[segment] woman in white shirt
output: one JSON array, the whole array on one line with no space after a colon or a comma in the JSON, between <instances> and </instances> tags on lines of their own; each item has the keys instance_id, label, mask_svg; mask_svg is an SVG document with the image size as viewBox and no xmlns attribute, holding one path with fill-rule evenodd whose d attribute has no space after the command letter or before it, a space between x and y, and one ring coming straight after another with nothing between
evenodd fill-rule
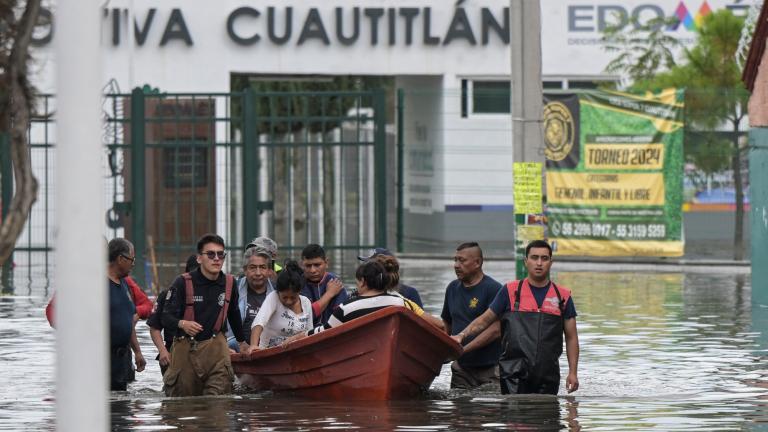
<instances>
[{"instance_id":1,"label":"woman in white shirt","mask_svg":"<svg viewBox=\"0 0 768 432\"><path fill-rule=\"evenodd\" d=\"M307 297L299 294L304 284L303 274L296 261L287 261L283 269L278 276L276 284L276 290L267 295L262 306L253 321L251 328L251 338L250 343L251 351L273 347L282 344L287 338L296 334L305 332L312 327L313 320L311 302Z\"/></svg>"}]
</instances>

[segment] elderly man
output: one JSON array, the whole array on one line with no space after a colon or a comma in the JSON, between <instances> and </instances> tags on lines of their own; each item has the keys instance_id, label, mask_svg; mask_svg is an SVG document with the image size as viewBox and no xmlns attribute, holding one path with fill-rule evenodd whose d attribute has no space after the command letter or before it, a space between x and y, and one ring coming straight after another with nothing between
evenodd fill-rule
<instances>
[{"instance_id":1,"label":"elderly man","mask_svg":"<svg viewBox=\"0 0 768 432\"><path fill-rule=\"evenodd\" d=\"M121 238L115 238L108 243L108 265L107 269L109 296L110 341L111 375L111 390L126 390L128 382L133 380L133 367L131 363L131 345L136 353L136 365L138 371L142 371L146 363L139 347L135 332L135 319L136 307L130 293L126 279L134 265L135 259L134 247L128 240Z\"/></svg>"},{"instance_id":2,"label":"elderly man","mask_svg":"<svg viewBox=\"0 0 768 432\"><path fill-rule=\"evenodd\" d=\"M265 236L261 236L253 239L245 248L247 250L252 247L258 247L267 252L270 256L271 272L269 279L274 283L276 280L277 273L281 271L282 267L277 263L278 255L278 246L276 242L270 238Z\"/></svg>"},{"instance_id":3,"label":"elderly man","mask_svg":"<svg viewBox=\"0 0 768 432\"><path fill-rule=\"evenodd\" d=\"M246 249L243 259L243 267L244 275L238 280L237 285L239 300L237 305L243 322L243 334L246 341L250 341L251 331L251 324L258 313L267 295L274 290L270 277L273 273L273 260L271 252L259 246L251 246ZM229 348L239 353L239 345L233 332L230 328L227 332Z\"/></svg>"}]
</instances>

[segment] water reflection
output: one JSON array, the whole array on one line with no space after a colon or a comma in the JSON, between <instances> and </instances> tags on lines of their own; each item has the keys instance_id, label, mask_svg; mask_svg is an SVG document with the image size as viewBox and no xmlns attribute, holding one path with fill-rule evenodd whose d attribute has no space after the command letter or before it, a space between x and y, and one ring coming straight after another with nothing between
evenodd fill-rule
<instances>
[{"instance_id":1,"label":"water reflection","mask_svg":"<svg viewBox=\"0 0 768 432\"><path fill-rule=\"evenodd\" d=\"M112 393L112 424L114 430L322 430L326 429L425 430L644 430L757 430L768 426L768 367L762 323L768 322L768 302L752 305L750 275L731 270L724 271L661 273L637 270L621 272L597 271L573 264L560 266L553 278L574 291L581 343L580 390L572 396L501 396L496 388L486 387L469 392L449 390L450 375L447 366L424 397L411 401L330 403L287 398L269 393L245 394L243 390L230 397L173 399L162 396L158 363L152 360L127 393ZM0 419L1 430L51 429L55 423L54 334L42 315L50 281L34 276L43 266L28 269L21 268L14 281L14 294L0 296ZM440 314L445 285L454 277L450 260L436 261L403 260L404 281L419 288L428 312ZM487 262L486 272L499 280L511 279L514 267L509 263ZM145 328L141 326L140 341L149 360L156 354Z\"/></svg>"}]
</instances>

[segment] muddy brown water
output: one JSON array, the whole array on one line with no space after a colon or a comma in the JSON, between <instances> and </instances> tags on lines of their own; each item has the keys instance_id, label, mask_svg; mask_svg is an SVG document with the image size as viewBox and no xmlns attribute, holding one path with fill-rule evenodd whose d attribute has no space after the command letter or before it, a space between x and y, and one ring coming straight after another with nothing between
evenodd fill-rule
<instances>
[{"instance_id":1,"label":"muddy brown water","mask_svg":"<svg viewBox=\"0 0 768 432\"><path fill-rule=\"evenodd\" d=\"M581 389L569 396L562 393L557 397L500 395L497 388L487 387L471 391L449 390L450 372L447 366L422 398L406 401L337 403L289 398L268 392L252 394L241 388L233 396L169 399L162 395L159 367L153 359L127 392L110 394L112 430L348 430L550 430L768 430L768 367L765 329L755 328L756 314L768 313L768 305L751 305L751 283L747 268L663 269L569 263L556 264L554 278L574 292L581 348L579 373ZM55 334L44 319L43 308L54 286L50 265L17 266L12 289L6 287L0 299L0 430L49 430L55 428ZM427 310L439 316L446 284L453 278L451 260L403 260L403 280L419 289ZM505 262L488 262L485 271L500 280L511 279L513 266ZM146 358L151 359L157 354L142 323L139 336ZM81 349L89 349L85 337ZM565 355L560 362L565 371Z\"/></svg>"}]
</instances>

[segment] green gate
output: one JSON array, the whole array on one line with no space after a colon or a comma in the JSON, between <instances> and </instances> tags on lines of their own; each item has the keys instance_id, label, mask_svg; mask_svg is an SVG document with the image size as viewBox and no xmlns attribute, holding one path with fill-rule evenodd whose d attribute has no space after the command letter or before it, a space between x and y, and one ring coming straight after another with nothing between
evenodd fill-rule
<instances>
[{"instance_id":1,"label":"green gate","mask_svg":"<svg viewBox=\"0 0 768 432\"><path fill-rule=\"evenodd\" d=\"M321 243L332 254L336 271L343 262L352 262L360 250L387 244L387 169L385 97L384 91L259 93L251 90L229 93L161 93L146 86L129 94L114 93L105 95L103 106L104 121L106 237L125 236L136 245L137 265L133 273L140 280L166 285L180 270L187 257L194 252L196 239L205 232L216 232L224 237L231 257L227 260L230 271L239 272L244 245L259 235L267 235L279 243L280 258L295 257L307 243ZM53 240L53 198L55 142L48 130L55 122L52 97L46 96L31 126L32 152L43 152L32 164L42 188L24 234L17 244L16 252L44 253L46 264ZM3 163L2 179L12 178Z\"/></svg>"}]
</instances>

